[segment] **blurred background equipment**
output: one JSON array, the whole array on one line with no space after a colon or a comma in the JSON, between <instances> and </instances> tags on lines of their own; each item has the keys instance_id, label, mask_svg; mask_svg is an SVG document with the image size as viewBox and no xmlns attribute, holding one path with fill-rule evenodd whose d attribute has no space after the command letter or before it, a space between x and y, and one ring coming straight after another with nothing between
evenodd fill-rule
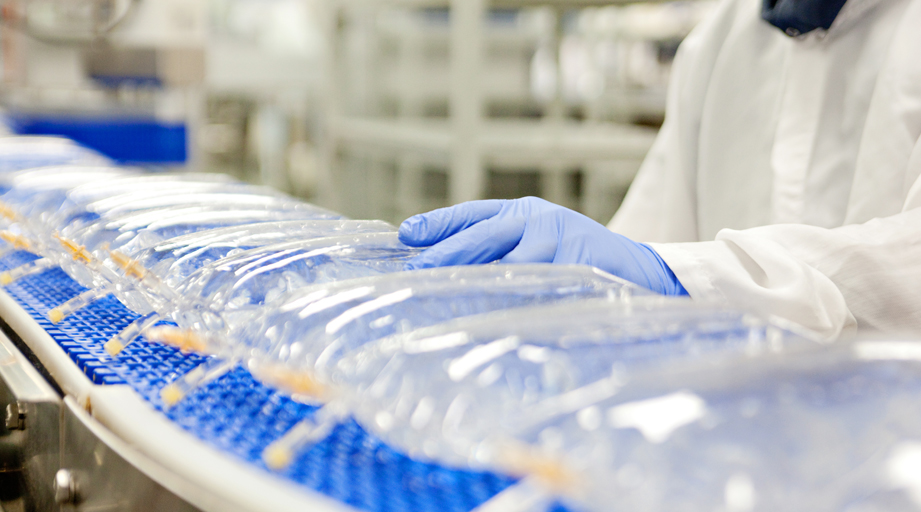
<instances>
[{"instance_id":1,"label":"blurred background equipment","mask_svg":"<svg viewBox=\"0 0 921 512\"><path fill-rule=\"evenodd\" d=\"M186 140L196 117L204 68L205 20L202 2L107 0L56 1L52 0L8 0L3 3L3 101L11 124L18 133L63 135L100 150L119 161L169 165L184 165L190 161L190 150Z\"/></svg>"},{"instance_id":2,"label":"blurred background equipment","mask_svg":"<svg viewBox=\"0 0 921 512\"><path fill-rule=\"evenodd\" d=\"M327 106L326 155L339 207L350 214L398 219L432 208L480 198L537 195L605 221L613 214L662 122L669 69L678 43L711 6L706 2L685 2L656 4L610 5L595 1L555 2L521 0L490 3L479 1L428 2L371 2L342 0L335 4L329 78L333 84Z\"/></svg>"},{"instance_id":3,"label":"blurred background equipment","mask_svg":"<svg viewBox=\"0 0 921 512\"><path fill-rule=\"evenodd\" d=\"M2 101L14 129L20 133L64 135L103 152L121 162L222 171L288 189L288 154L294 155L294 170L315 173L315 165L303 164L308 128L308 102L314 93L321 43L309 2L298 0L251 1L239 0L7 0L3 2L3 74ZM299 176L294 184L309 187L310 177Z\"/></svg>"},{"instance_id":4,"label":"blurred background equipment","mask_svg":"<svg viewBox=\"0 0 921 512\"><path fill-rule=\"evenodd\" d=\"M64 135L96 149L119 161L226 173L305 197L354 217L382 218L394 222L428 209L478 198L536 195L576 209L603 223L612 216L662 122L669 69L679 42L711 7L711 0L689 0L665 3L629 3L604 1L486 0L2 0L2 106L17 133Z\"/></svg>"}]
</instances>

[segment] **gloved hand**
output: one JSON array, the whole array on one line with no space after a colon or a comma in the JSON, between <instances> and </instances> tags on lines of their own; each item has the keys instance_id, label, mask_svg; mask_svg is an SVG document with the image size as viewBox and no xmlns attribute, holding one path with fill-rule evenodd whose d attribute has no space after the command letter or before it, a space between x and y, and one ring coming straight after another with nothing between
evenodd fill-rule
<instances>
[{"instance_id":1,"label":"gloved hand","mask_svg":"<svg viewBox=\"0 0 921 512\"><path fill-rule=\"evenodd\" d=\"M612 232L600 224L576 212L535 197L521 199L473 201L411 217L402 223L399 229L399 238L404 244L417 247L432 246L406 264L406 270L444 266L496 262L504 263L550 263L591 265L656 292L668 295L688 295L671 270L656 252L649 247Z\"/></svg>"}]
</instances>

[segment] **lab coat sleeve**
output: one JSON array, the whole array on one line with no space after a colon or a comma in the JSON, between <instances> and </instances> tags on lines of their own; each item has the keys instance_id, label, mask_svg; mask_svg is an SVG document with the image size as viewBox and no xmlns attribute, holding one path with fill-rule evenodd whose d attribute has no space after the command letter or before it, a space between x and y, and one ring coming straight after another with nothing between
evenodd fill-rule
<instances>
[{"instance_id":1,"label":"lab coat sleeve","mask_svg":"<svg viewBox=\"0 0 921 512\"><path fill-rule=\"evenodd\" d=\"M921 137L921 105L915 64L917 44L909 42L900 46L907 54L894 54L896 75L882 83L887 87L879 105L890 109L887 123L894 141L905 140L910 148L907 162L897 157L904 154L904 148L885 146L867 166L870 176L892 186L889 195L894 203L893 214L882 214L832 229L806 225L779 224L740 230L725 229L717 233L714 242L652 244L691 295L697 299L708 298L762 313L786 318L833 338L854 327L887 332L921 332ZM917 37L917 32L909 31L910 37Z\"/></svg>"},{"instance_id":2,"label":"lab coat sleeve","mask_svg":"<svg viewBox=\"0 0 921 512\"><path fill-rule=\"evenodd\" d=\"M921 208L914 208L892 216L832 229L803 225L781 224L741 230L721 230L713 242L666 244L652 244L694 299L710 299L752 310L763 314L780 316L817 331L830 339L854 327L889 332L921 332Z\"/></svg>"},{"instance_id":3,"label":"lab coat sleeve","mask_svg":"<svg viewBox=\"0 0 921 512\"><path fill-rule=\"evenodd\" d=\"M738 2L725 0L717 7L715 13L696 27L680 46L673 65L666 103L666 119L617 213L607 226L611 230L641 242L690 242L698 239L697 224L696 182L697 142L704 101L711 74L738 7Z\"/></svg>"}]
</instances>

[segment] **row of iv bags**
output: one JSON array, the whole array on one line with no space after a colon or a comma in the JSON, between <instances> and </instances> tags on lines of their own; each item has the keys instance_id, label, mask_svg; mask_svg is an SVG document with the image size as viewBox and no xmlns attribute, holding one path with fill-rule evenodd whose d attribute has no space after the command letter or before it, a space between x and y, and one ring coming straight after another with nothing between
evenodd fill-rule
<instances>
[{"instance_id":1,"label":"row of iv bags","mask_svg":"<svg viewBox=\"0 0 921 512\"><path fill-rule=\"evenodd\" d=\"M413 455L459 465L499 467L515 473L539 472L539 467L505 466L499 460L483 458L482 441L501 432L512 442L521 422L550 403L569 403L580 388L586 388L612 395L636 373L668 361L718 360L814 346L814 341L742 313L708 305L650 295L606 294L596 285L577 292L579 296L547 301L548 305L506 309L444 321L448 300L440 300L441 290L427 293L424 287L406 289L402 296L434 302L424 314L397 301L375 298L346 310L326 323L304 337L281 334L269 354L256 356L249 364L255 375L270 374L280 388L325 402L323 420L336 419L336 412L347 411L384 438ZM314 434L309 426L284 440L271 455L282 461ZM308 325L310 318L322 315L321 300L294 308ZM418 324L404 328L387 322L395 316ZM531 272L549 274L560 269L534 265ZM381 329L382 338L366 334L369 327ZM498 294L490 298L494 303L509 299ZM267 336L277 335L280 329L267 328ZM293 317L284 328L296 330ZM313 430L329 429L314 421Z\"/></svg>"},{"instance_id":2,"label":"row of iv bags","mask_svg":"<svg viewBox=\"0 0 921 512\"><path fill-rule=\"evenodd\" d=\"M595 396L567 410L543 411L524 421L515 438L526 446L539 446L540 461L552 460L562 496L588 510L726 510L731 511L810 510L864 512L875 511L916 511L921 509L921 414L916 404L921 393L921 359L917 342L864 341L842 342L834 346L731 362L688 365L651 372L620 388L615 396ZM481 450L492 455L504 453L501 439L481 444ZM519 460L529 462L535 458L530 452Z\"/></svg>"},{"instance_id":3,"label":"row of iv bags","mask_svg":"<svg viewBox=\"0 0 921 512\"><path fill-rule=\"evenodd\" d=\"M86 165L108 165L112 163L109 159L93 151L81 146L66 138L54 137L27 137L0 137L0 173L4 174L15 171L63 164Z\"/></svg>"},{"instance_id":4,"label":"row of iv bags","mask_svg":"<svg viewBox=\"0 0 921 512\"><path fill-rule=\"evenodd\" d=\"M165 174L112 166L99 157L61 140L44 144L48 167L30 169L0 162L0 190L8 250L25 248L44 257L0 277L3 282L57 265L90 290L49 312L53 322L109 293L143 316L105 346L114 357L138 336L211 355L207 362L163 388L161 397L167 407L231 368L243 365L262 381L321 407L265 450L266 464L278 469L349 417L409 455L455 466L497 470L523 478L504 498L525 503L565 501L585 510L774 510L809 503L809 509L893 510L914 508L911 480L898 466L912 463L910 435L921 431L915 414L895 408L911 395L916 364L900 357L867 359L868 344L824 349L814 336L795 327L722 306L658 296L588 266L493 265L402 271L404 263L420 251L400 244L393 226L379 221L352 220L267 189L208 174ZM0 140L0 161L15 145L16 138Z\"/></svg>"}]
</instances>

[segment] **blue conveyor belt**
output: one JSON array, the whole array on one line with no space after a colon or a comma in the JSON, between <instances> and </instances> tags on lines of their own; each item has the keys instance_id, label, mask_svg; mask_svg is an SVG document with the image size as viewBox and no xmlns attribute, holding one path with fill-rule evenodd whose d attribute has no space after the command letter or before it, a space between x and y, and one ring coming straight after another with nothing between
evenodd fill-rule
<instances>
[{"instance_id":1,"label":"blue conveyor belt","mask_svg":"<svg viewBox=\"0 0 921 512\"><path fill-rule=\"evenodd\" d=\"M114 359L103 350L104 343L139 316L110 295L78 311L57 324L52 324L46 317L48 310L87 290L57 268L14 281L4 289L51 336L94 383L105 385L127 384L174 422L206 443L264 469L261 452L297 422L310 416L316 410L258 382L244 368L238 368L195 391L172 409L163 409L158 392L163 386L208 359L202 355L185 354L169 346L136 340ZM362 510L403 512L466 511L474 508L514 482L512 478L485 472L460 471L412 460L388 447L352 420L337 427L329 437L301 454L281 476ZM0 270L7 270L37 259L36 255L23 251L15 251L0 257Z\"/></svg>"}]
</instances>

